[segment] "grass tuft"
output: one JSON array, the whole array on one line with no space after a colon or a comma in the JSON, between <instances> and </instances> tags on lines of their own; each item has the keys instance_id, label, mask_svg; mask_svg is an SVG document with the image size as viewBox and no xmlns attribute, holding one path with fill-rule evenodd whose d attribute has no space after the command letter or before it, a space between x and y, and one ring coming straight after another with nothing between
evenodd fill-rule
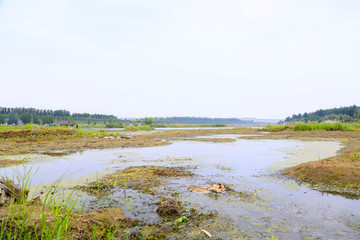
<instances>
[{"instance_id":1,"label":"grass tuft","mask_svg":"<svg viewBox=\"0 0 360 240\"><path fill-rule=\"evenodd\" d=\"M360 128L360 124L348 124L342 123L336 122L338 123L297 123L294 125L267 125L263 130L262 128L263 131L276 132L288 130L299 131L353 131Z\"/></svg>"}]
</instances>

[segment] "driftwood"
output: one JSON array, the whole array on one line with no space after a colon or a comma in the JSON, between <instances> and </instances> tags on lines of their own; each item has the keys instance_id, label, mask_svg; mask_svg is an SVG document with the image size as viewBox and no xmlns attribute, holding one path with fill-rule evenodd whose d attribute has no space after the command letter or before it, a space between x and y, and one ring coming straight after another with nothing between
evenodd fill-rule
<instances>
[{"instance_id":1,"label":"driftwood","mask_svg":"<svg viewBox=\"0 0 360 240\"><path fill-rule=\"evenodd\" d=\"M0 176L0 206L7 205L12 199L16 201L18 201L20 200L22 196L22 192L19 186L15 184L14 183L14 182L7 178L2 176ZM27 190L25 193L25 197L27 197Z\"/></svg>"},{"instance_id":2,"label":"driftwood","mask_svg":"<svg viewBox=\"0 0 360 240\"><path fill-rule=\"evenodd\" d=\"M205 193L209 193L210 191L219 193L226 190L225 186L219 183L216 183L209 187L199 187L193 186L187 187L187 189L195 191L199 191Z\"/></svg>"}]
</instances>

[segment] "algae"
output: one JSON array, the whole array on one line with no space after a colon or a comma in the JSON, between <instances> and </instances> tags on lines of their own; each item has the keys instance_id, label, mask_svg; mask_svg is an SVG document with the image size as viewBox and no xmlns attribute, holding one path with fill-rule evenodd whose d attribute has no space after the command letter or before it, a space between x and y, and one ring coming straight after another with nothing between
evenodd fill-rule
<instances>
[{"instance_id":1,"label":"algae","mask_svg":"<svg viewBox=\"0 0 360 240\"><path fill-rule=\"evenodd\" d=\"M84 186L79 186L79 190L85 191L92 195L102 195L108 193L111 189L116 188L129 188L141 191L142 192L154 195L157 187L164 185L170 178L185 177L189 177L194 175L190 172L179 168L170 167L152 166L133 166L135 167L130 167L107 176L97 181L92 182Z\"/></svg>"}]
</instances>

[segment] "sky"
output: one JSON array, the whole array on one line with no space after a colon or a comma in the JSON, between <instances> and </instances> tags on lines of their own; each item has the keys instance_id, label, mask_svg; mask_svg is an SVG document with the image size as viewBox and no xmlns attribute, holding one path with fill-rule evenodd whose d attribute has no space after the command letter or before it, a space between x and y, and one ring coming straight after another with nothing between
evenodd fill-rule
<instances>
[{"instance_id":1,"label":"sky","mask_svg":"<svg viewBox=\"0 0 360 240\"><path fill-rule=\"evenodd\" d=\"M176 1L160 0L16 0L0 0L0 107L31 107L43 109L65 109L71 112L113 114L119 117L155 117L178 116L215 117L243 117L283 119L289 115L342 106L360 105L360 1L356 0L211 0L180 0Z\"/></svg>"}]
</instances>

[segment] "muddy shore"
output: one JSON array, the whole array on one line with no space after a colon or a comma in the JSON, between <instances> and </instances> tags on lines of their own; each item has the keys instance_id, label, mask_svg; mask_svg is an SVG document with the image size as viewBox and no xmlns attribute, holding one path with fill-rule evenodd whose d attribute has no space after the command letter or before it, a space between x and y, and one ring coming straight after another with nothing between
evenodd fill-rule
<instances>
[{"instance_id":1,"label":"muddy shore","mask_svg":"<svg viewBox=\"0 0 360 240\"><path fill-rule=\"evenodd\" d=\"M122 147L147 147L160 146L170 144L169 140L181 138L188 138L198 136L208 136L216 134L258 134L257 130L243 128L245 129L207 129L185 130L177 130L159 133L151 133L138 135L134 135L127 137L121 135L107 136L91 136L87 135L65 134L42 136L40 137L32 135L28 130L14 130L17 134L12 134L8 133L0 135L0 155L14 155L35 154L39 153L63 150L70 151L76 150L99 149ZM208 141L217 141L212 139L211 139Z\"/></svg>"},{"instance_id":2,"label":"muddy shore","mask_svg":"<svg viewBox=\"0 0 360 240\"><path fill-rule=\"evenodd\" d=\"M233 129L198 129L176 130L164 132L151 132L143 134L128 136L116 134L110 136L100 135L78 135L74 130L52 131L38 133L36 129L28 130L16 130L0 132L0 157L5 156L0 159L0 167L6 167L20 162L7 159L6 155L46 154L51 155L61 154L65 151L75 151L93 149L120 148L132 148L161 146L171 144L171 140L180 140L214 142L231 142L234 140L225 136L235 134L243 135L239 138L248 139L265 139L278 140L285 139L308 140L334 140L342 142L344 146L336 157L329 158L319 161L309 163L305 163L298 166L286 170L284 174L304 182L308 182L314 185L323 186L327 188L337 186L337 191L356 192L360 189L360 160L353 157L360 151L360 131L304 131L304 132L288 130L277 132L264 133L260 130L247 128L237 128Z\"/></svg>"},{"instance_id":3,"label":"muddy shore","mask_svg":"<svg viewBox=\"0 0 360 240\"><path fill-rule=\"evenodd\" d=\"M324 152L327 152L325 148L331 146L336 147L340 141L343 146L336 156L327 158L325 154L320 161L307 162L306 155L298 159L299 166L288 168L285 162L275 168L278 170L286 168L285 175L310 184L310 187L321 191L339 194L356 198L359 194L360 178L360 159L355 153L359 152L360 140L360 131L334 132L301 132L287 131L267 133L263 133L259 130L251 129L198 129L196 130L178 130L166 132L141 134L128 137L120 135L108 136L61 135L40 137L34 137L28 134L23 136L19 133L11 137L2 137L0 145L0 155L4 156L0 163L7 166L13 162L4 155L35 154L41 154L55 156L68 152L91 149L122 148L136 148L168 145L174 140L201 141L215 143L230 143L234 140L225 136L232 134L238 134L238 138L260 140L281 140L285 139L317 141L329 141L329 144L324 143ZM140 233L139 225L142 229L141 234L149 238L165 238L170 236L174 237L186 231L200 232L199 239L207 238L205 233L201 232L202 228L212 231L217 231L214 226L233 231L236 236L241 236L246 239L250 236L247 231L236 232L236 227L219 225L219 217L214 218L216 212L201 213L196 210L183 212L182 215L187 217L187 223L180 223L174 222L177 216L164 219L164 224L150 224L125 218L122 214L122 210L116 208L113 212L119 212L118 218L113 217L106 208L100 212L96 210L84 212L73 228L77 231L89 222L90 217L96 220L99 224L104 226L115 223L121 223L117 237L124 238L126 233L136 239L136 234ZM149 175L148 179L144 174L146 181L139 181L133 177L142 174L131 168L127 170L110 175L100 174L101 179L92 182L82 190L89 191L98 195L95 191L100 190L100 195L108 192L110 184L124 188L141 190L148 194L148 189L154 186L143 186L142 182L149 182L156 185L163 185L166 179L176 175L189 177L190 173L184 172L180 173L177 169L170 168L166 169L136 168ZM254 201L259 201L255 193L230 192L239 198ZM154 174L161 177L159 181L150 182ZM287 149L283 151L296 155L303 155L303 152L294 153ZM82 239L77 237L73 231L73 239ZM306 150L312 152L310 144ZM169 174L161 173L169 170ZM127 182L124 187L124 178ZM131 228L134 232L128 232ZM196 224L201 225L201 229ZM97 174L94 178L98 178Z\"/></svg>"}]
</instances>

